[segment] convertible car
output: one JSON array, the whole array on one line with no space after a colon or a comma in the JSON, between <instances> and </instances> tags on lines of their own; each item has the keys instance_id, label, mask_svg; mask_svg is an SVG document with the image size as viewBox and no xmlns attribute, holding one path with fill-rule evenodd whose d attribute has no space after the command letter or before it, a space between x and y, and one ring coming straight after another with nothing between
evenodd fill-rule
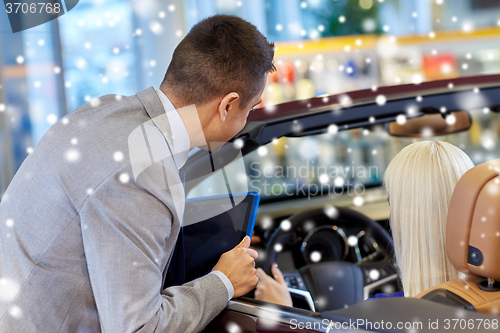
<instances>
[{"instance_id":1,"label":"convertible car","mask_svg":"<svg viewBox=\"0 0 500 333\"><path fill-rule=\"evenodd\" d=\"M477 289L480 282L492 288L496 287L495 274L500 276L500 256L482 249L485 263L471 264L471 254L457 250L458 261L495 271L489 276L471 268L471 272L479 277L465 287L465 294L446 286L435 288L419 298L387 298L364 301L377 293L390 293L401 290L393 260L393 244L388 226L389 210L386 191L381 187L384 170L391 158L409 143L426 138L448 141L462 148L477 165L490 161L475 172L475 177L462 185L453 209L457 222L457 242L470 240L475 232L470 219L482 184L498 176L500 148L496 143L500 133L500 75L487 75L388 87L381 87L290 102L253 111L245 128L217 153L192 152L184 171L186 176L186 192L189 197L220 194L232 186L259 192L261 200L254 233L261 241L253 245L261 252L257 265L269 272L272 263L277 262L283 273L293 300L294 308L254 300L252 294L228 302L227 308L205 328L206 332L399 332L426 332L459 331L482 332L498 330L500 315L494 303L500 296L500 291ZM243 158L246 170L229 170L237 157ZM209 157L213 172L207 174L205 166ZM467 295L468 289L477 291L476 296ZM500 220L495 222L495 228L500 230Z\"/></svg>"}]
</instances>

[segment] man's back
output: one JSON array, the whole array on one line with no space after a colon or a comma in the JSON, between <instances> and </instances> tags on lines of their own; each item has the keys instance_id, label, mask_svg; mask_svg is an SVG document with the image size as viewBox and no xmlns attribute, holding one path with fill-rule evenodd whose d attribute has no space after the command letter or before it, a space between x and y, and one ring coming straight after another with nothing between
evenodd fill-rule
<instances>
[{"instance_id":1,"label":"man's back","mask_svg":"<svg viewBox=\"0 0 500 333\"><path fill-rule=\"evenodd\" d=\"M198 330L220 312L227 302L227 289L217 276L211 275L182 286L162 290L162 274L177 238L182 212L178 212L172 188L145 189L136 184L129 155L130 134L142 130L144 134L139 140L148 140L147 132L156 131L160 136L165 135L164 148L168 150L169 140L168 125L161 130L151 124L159 124L166 119L152 119L156 115L166 114L154 89L150 88L133 96L117 100L114 96L106 96L73 112L51 128L18 171L0 204L0 269L0 332L96 332L161 331ZM166 178L179 185L180 179L172 158L161 161ZM183 193L176 193L177 200L183 200ZM209 309L203 311L202 307L209 305Z\"/></svg>"},{"instance_id":2,"label":"man's back","mask_svg":"<svg viewBox=\"0 0 500 333\"><path fill-rule=\"evenodd\" d=\"M82 239L82 233L79 212L86 201L106 178L112 175L131 176L127 145L127 136L133 129L149 119L148 115L141 111L140 101L134 96L119 101L113 96L104 96L96 103L88 104L70 114L50 129L33 152L25 161L14 178L0 204L0 240L0 276L7 292L0 303L0 328L7 327L25 328L29 331L59 331L62 325L69 328L76 324L82 331L99 329L97 310L92 293ZM68 313L86 313L79 319L70 314L67 318L86 321L74 323L63 321Z\"/></svg>"}]
</instances>

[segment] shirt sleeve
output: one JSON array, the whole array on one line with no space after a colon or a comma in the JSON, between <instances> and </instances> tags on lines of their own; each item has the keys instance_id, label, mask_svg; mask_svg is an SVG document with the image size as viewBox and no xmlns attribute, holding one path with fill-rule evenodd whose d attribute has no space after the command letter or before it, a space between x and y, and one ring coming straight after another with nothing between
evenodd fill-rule
<instances>
[{"instance_id":1,"label":"shirt sleeve","mask_svg":"<svg viewBox=\"0 0 500 333\"><path fill-rule=\"evenodd\" d=\"M223 273L219 271L213 271L209 274L214 274L218 276L222 281L226 287L228 292L228 301L232 299L234 295L234 288L231 282L227 276Z\"/></svg>"},{"instance_id":2,"label":"shirt sleeve","mask_svg":"<svg viewBox=\"0 0 500 333\"><path fill-rule=\"evenodd\" d=\"M122 183L119 179L119 172L107 178L87 199L79 212L87 267L101 325L102 332L200 332L227 304L229 292L220 274L210 274L180 286L162 289L162 273L176 240L177 235L172 233L172 213L163 201L140 188L133 181Z\"/></svg>"}]
</instances>

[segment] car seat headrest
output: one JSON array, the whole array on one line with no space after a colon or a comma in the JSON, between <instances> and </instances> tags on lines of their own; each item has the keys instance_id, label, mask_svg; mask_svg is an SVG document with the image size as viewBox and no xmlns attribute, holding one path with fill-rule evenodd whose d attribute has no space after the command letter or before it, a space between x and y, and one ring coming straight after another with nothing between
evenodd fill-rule
<instances>
[{"instance_id":1,"label":"car seat headrest","mask_svg":"<svg viewBox=\"0 0 500 333\"><path fill-rule=\"evenodd\" d=\"M491 279L500 280L500 158L476 166L465 173L458 182L452 195L448 212L446 232L446 242L448 258L456 269L468 275L475 275Z\"/></svg>"}]
</instances>

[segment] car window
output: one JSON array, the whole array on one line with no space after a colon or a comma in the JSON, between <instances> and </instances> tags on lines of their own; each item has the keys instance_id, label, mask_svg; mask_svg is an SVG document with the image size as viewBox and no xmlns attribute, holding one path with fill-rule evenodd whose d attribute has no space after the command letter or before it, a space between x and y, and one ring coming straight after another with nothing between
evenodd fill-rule
<instances>
[{"instance_id":1,"label":"car window","mask_svg":"<svg viewBox=\"0 0 500 333\"><path fill-rule=\"evenodd\" d=\"M245 184L249 191L256 191L261 194L262 201L288 196L300 196L313 197L323 195L339 195L346 194L363 195L366 187L380 185L389 162L406 145L421 140L442 140L453 144L465 151L476 165L486 161L500 157L497 141L500 136L500 115L488 109L470 111L473 123L468 131L437 137L423 139L405 138L390 136L382 125L339 132L296 138L281 138L259 148L244 157L246 177L242 170L233 169L231 164L226 167L227 177L234 177L235 184L240 184L240 188L234 188L232 192L245 191ZM187 197L193 197L228 193L221 170L203 181L191 190ZM354 204L363 204L355 201Z\"/></svg>"},{"instance_id":2,"label":"car window","mask_svg":"<svg viewBox=\"0 0 500 333\"><path fill-rule=\"evenodd\" d=\"M238 157L222 169L218 170L195 186L188 194L187 198L192 198L219 195L228 195L228 186L231 193L240 193L249 191L248 186L248 178L246 170L248 169L246 161L248 160L243 156L243 163L241 163L241 157ZM223 169L225 173L224 176Z\"/></svg>"}]
</instances>

